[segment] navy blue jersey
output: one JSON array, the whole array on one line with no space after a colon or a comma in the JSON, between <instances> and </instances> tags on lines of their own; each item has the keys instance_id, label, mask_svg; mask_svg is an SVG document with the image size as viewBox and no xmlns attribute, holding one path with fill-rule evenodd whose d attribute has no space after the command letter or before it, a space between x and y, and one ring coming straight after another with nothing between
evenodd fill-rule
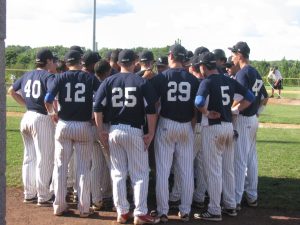
<instances>
[{"instance_id":1,"label":"navy blue jersey","mask_svg":"<svg viewBox=\"0 0 300 225\"><path fill-rule=\"evenodd\" d=\"M198 79L191 74L187 72L184 68L172 68L162 72L150 80L154 87L160 98L161 104L161 108L160 115L166 118L179 122L188 122L192 120L194 113L194 101L195 97L199 84Z\"/></svg>"},{"instance_id":2,"label":"navy blue jersey","mask_svg":"<svg viewBox=\"0 0 300 225\"><path fill-rule=\"evenodd\" d=\"M71 70L63 73L55 77L54 81L48 92L53 96L56 96L58 92L58 100L61 107L58 113L59 118L63 120L70 121L87 121L92 118L93 98L93 94L98 88L100 84L99 80L93 75L80 70Z\"/></svg>"},{"instance_id":3,"label":"navy blue jersey","mask_svg":"<svg viewBox=\"0 0 300 225\"><path fill-rule=\"evenodd\" d=\"M239 94L245 97L249 91L235 80L225 76L221 74L215 74L209 76L201 82L197 94L197 98L204 99L206 100L207 110L212 111L220 112L221 116L219 119L208 119L208 125L220 124L221 121L228 122L232 122L232 116L231 107L233 102L234 94ZM204 120L204 117L201 119Z\"/></svg>"},{"instance_id":4,"label":"navy blue jersey","mask_svg":"<svg viewBox=\"0 0 300 225\"><path fill-rule=\"evenodd\" d=\"M34 111L42 114L47 115L47 111L45 107L44 100L44 98L51 83L55 76L47 71L45 70L35 70L26 73L12 85L15 92L21 90L21 93L25 101L27 110Z\"/></svg>"},{"instance_id":5,"label":"navy blue jersey","mask_svg":"<svg viewBox=\"0 0 300 225\"><path fill-rule=\"evenodd\" d=\"M255 97L255 100L250 106L240 113L241 114L245 116L252 116L256 114L260 104L262 97L267 98L268 96L267 92L263 83L262 79L260 75L256 69L249 65L247 65L238 71L235 77L238 82L245 87L251 91Z\"/></svg>"},{"instance_id":6,"label":"navy blue jersey","mask_svg":"<svg viewBox=\"0 0 300 225\"><path fill-rule=\"evenodd\" d=\"M105 112L107 117L111 124L127 124L137 128L141 128L145 123L145 114L155 114L155 104L158 99L154 89L148 81L142 78L135 74L131 73L119 73L111 76L104 80L101 84L95 96L94 112Z\"/></svg>"}]
</instances>

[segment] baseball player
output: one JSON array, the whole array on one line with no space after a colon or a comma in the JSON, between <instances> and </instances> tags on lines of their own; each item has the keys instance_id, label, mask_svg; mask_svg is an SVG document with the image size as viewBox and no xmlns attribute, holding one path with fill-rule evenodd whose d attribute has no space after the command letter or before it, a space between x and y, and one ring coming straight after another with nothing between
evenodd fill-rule
<instances>
[{"instance_id":1,"label":"baseball player","mask_svg":"<svg viewBox=\"0 0 300 225\"><path fill-rule=\"evenodd\" d=\"M113 182L113 193L114 203L118 213L117 222L122 223L126 223L131 216L129 209L129 204L126 198L126 178L129 173L134 192L134 201L135 205L134 214L134 224L155 223L159 222L159 219L148 215L147 202L149 175L148 154L147 149L154 135L156 122L155 105L157 98L153 89L148 81L133 73L137 56L132 50L122 50L119 55L118 62L121 68L121 72L111 76L104 80L96 94L94 108L96 123L98 127L100 140L105 146L109 145L111 164L111 175ZM110 126L109 135L103 129L103 110L107 110L108 121L110 121ZM147 114L148 126L148 133L144 135L141 127L144 123L145 113Z\"/></svg>"},{"instance_id":2,"label":"baseball player","mask_svg":"<svg viewBox=\"0 0 300 225\"><path fill-rule=\"evenodd\" d=\"M102 203L103 198L102 191L110 192L111 188L110 187L110 178L107 166L106 165L105 159L103 154L101 145L98 140L98 136L96 126L97 125L93 122L92 130L94 139L93 142L92 156L91 179L91 189L92 205L94 210L100 210L103 205L103 201ZM82 59L82 66L83 64L82 70L86 72L95 75L94 66L101 58L97 52L88 51L83 54ZM110 197L112 196L107 196Z\"/></svg>"},{"instance_id":3,"label":"baseball player","mask_svg":"<svg viewBox=\"0 0 300 225\"><path fill-rule=\"evenodd\" d=\"M244 190L246 191L246 197L248 205L255 208L258 204L257 199L258 170L257 165L256 138L256 134L258 127L258 123L257 114L260 114L268 100L268 95L260 75L256 69L249 65L249 60L250 48L246 42L239 42L229 49L232 51L232 60L235 65L239 65L241 69L237 72L235 77L238 82L253 93L255 97L255 101L245 110L239 114L234 122L234 127L237 131L239 135L235 147L235 154L234 159L236 187L235 193L236 197L237 209L240 210L242 197ZM246 171L247 172L246 181L245 180Z\"/></svg>"},{"instance_id":4,"label":"baseball player","mask_svg":"<svg viewBox=\"0 0 300 225\"><path fill-rule=\"evenodd\" d=\"M192 202L194 185L193 178L193 148L194 134L191 121L195 116L194 104L193 104L198 85L198 80L193 76L187 72L183 66L186 54L186 49L182 46L178 44L171 46L168 59L170 69L166 70L154 77L151 81L159 95L161 105L160 116L154 142L156 166L156 190L157 212L162 222L167 222L169 208L168 201L169 197L168 180L172 163L174 158L178 167L179 179L182 183L181 200L179 207L179 216L181 220L188 221Z\"/></svg>"},{"instance_id":5,"label":"baseball player","mask_svg":"<svg viewBox=\"0 0 300 225\"><path fill-rule=\"evenodd\" d=\"M156 75L153 71L154 62L154 57L152 52L147 50L145 50L141 52L139 56L139 63L141 67L139 72L135 73L138 75L146 79L150 79L154 77Z\"/></svg>"},{"instance_id":6,"label":"baseball player","mask_svg":"<svg viewBox=\"0 0 300 225\"><path fill-rule=\"evenodd\" d=\"M45 104L48 112L54 121L58 121L56 126L55 135L55 176L57 180L54 183L55 201L53 202L54 214L58 216L62 215L67 209L66 199L67 189L67 167L73 151L76 151L76 178L78 185L78 197L79 201L78 208L81 217L88 217L90 214L90 171L93 139L90 121L92 117L93 91L96 91L100 84L98 80L94 75L81 71L81 56L79 52L75 50L70 50L65 56L66 63L69 68L69 70L56 77L48 91L45 97ZM53 101L57 93L60 107L57 115L53 108Z\"/></svg>"},{"instance_id":7,"label":"baseball player","mask_svg":"<svg viewBox=\"0 0 300 225\"><path fill-rule=\"evenodd\" d=\"M54 125L51 120L51 117L47 115L47 111L44 105L44 98L51 82L54 78L54 75L46 71L53 67L53 55L51 51L47 49L42 49L37 53L35 62L37 69L26 73L11 86L8 91L15 100L21 105L26 106L27 110L22 119L20 129L24 144L24 156L22 170L22 176L24 188L24 203L35 202L37 195L38 206L43 206L51 204L52 193L50 191L50 183L53 169L54 147Z\"/></svg>"},{"instance_id":8,"label":"baseball player","mask_svg":"<svg viewBox=\"0 0 300 225\"><path fill-rule=\"evenodd\" d=\"M194 130L194 179L196 183L195 185L196 187L194 191L193 200L193 207L198 208L203 208L205 199L206 185L204 178L204 174L203 159L201 147L202 146L201 141L201 122L202 114L199 112L197 112L197 121ZM172 189L172 193L170 195L170 199L169 204L170 208L178 208L180 198L181 190L181 183L179 179L178 173L176 170L176 165L175 163L174 184ZM193 75L198 79L199 83L204 79L203 75L200 72L198 62L199 64L199 56L193 56L186 65L188 68L189 72Z\"/></svg>"},{"instance_id":9,"label":"baseball player","mask_svg":"<svg viewBox=\"0 0 300 225\"><path fill-rule=\"evenodd\" d=\"M233 79L226 76L222 76L217 69L215 54L207 52L200 55L199 65L200 72L207 78L200 83L195 102L196 106L202 114L202 132L202 144L204 161L205 175L208 193L210 197L210 200L207 211L199 214L194 214L195 218L213 221L222 221L220 202L222 191L223 197L223 213L233 216L237 216L236 209L236 205L234 193L235 189L234 182L234 172L233 161L234 157L232 117L231 106L233 102L234 94L239 94L243 98L235 109L241 111L250 105L254 98L253 94Z\"/></svg>"}]
</instances>

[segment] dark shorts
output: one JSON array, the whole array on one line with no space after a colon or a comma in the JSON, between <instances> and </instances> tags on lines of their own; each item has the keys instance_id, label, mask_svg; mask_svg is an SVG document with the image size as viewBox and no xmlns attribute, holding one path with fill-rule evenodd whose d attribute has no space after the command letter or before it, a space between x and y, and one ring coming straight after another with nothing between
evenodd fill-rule
<instances>
[{"instance_id":1,"label":"dark shorts","mask_svg":"<svg viewBox=\"0 0 300 225\"><path fill-rule=\"evenodd\" d=\"M280 80L277 84L276 86L275 83L277 82L274 82L272 86L273 86L274 89L278 90L279 89L283 89L282 84L282 80Z\"/></svg>"}]
</instances>

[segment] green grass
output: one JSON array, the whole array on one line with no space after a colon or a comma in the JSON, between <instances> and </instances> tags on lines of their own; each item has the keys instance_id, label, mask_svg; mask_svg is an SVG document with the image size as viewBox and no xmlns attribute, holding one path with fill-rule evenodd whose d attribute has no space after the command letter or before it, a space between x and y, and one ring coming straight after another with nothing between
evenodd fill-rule
<instances>
[{"instance_id":1,"label":"green grass","mask_svg":"<svg viewBox=\"0 0 300 225\"><path fill-rule=\"evenodd\" d=\"M265 109L259 118L260 123L261 122L278 123L295 124L300 124L300 106L284 105L280 105L268 104Z\"/></svg>"},{"instance_id":2,"label":"green grass","mask_svg":"<svg viewBox=\"0 0 300 225\"><path fill-rule=\"evenodd\" d=\"M277 208L291 210L296 210L300 208L300 166L300 129L267 129L261 128L258 132L257 142L259 163L259 199L260 207L269 208Z\"/></svg>"},{"instance_id":3,"label":"green grass","mask_svg":"<svg viewBox=\"0 0 300 225\"><path fill-rule=\"evenodd\" d=\"M296 86L284 86L283 84L283 90L282 91L288 90L289 91L300 91L300 87ZM270 85L266 84L265 85L266 88L269 92L271 89Z\"/></svg>"},{"instance_id":4,"label":"green grass","mask_svg":"<svg viewBox=\"0 0 300 225\"><path fill-rule=\"evenodd\" d=\"M300 156L300 129L273 129L261 128L258 132L257 145L258 149L259 169L259 201L260 207L267 208L277 208L289 210L295 210L300 208ZM21 170L23 155L23 145L21 136L19 130L19 126L21 118L17 117L7 117L7 169L6 173L7 179L7 185L10 187L15 186L20 187L22 186L21 175Z\"/></svg>"},{"instance_id":5,"label":"green grass","mask_svg":"<svg viewBox=\"0 0 300 225\"><path fill-rule=\"evenodd\" d=\"M19 105L11 96L7 95L6 98L6 108L8 112L25 112L26 110L26 108Z\"/></svg>"},{"instance_id":6,"label":"green grass","mask_svg":"<svg viewBox=\"0 0 300 225\"><path fill-rule=\"evenodd\" d=\"M21 118L19 117L7 117L7 129L6 127L7 133L7 164L6 171L7 185L10 186L15 186L19 187L22 186L21 174L21 169L23 157L23 144L19 129Z\"/></svg>"}]
</instances>

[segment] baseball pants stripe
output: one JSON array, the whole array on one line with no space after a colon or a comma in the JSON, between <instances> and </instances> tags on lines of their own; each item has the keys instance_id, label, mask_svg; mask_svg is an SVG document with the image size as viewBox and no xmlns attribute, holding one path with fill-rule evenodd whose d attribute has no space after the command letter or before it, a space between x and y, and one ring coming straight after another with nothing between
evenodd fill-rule
<instances>
[{"instance_id":1,"label":"baseball pants stripe","mask_svg":"<svg viewBox=\"0 0 300 225\"><path fill-rule=\"evenodd\" d=\"M113 193L114 203L117 209L118 214L123 214L129 212L129 204L127 200L126 180L129 173L134 192L134 201L135 205L134 216L147 214L148 211L147 204L148 187L149 177L148 152L145 150L143 138L143 133L141 129L133 128L131 126L119 124L120 125L112 125L109 134L109 146L111 161L111 175L113 182Z\"/></svg>"},{"instance_id":2,"label":"baseball pants stripe","mask_svg":"<svg viewBox=\"0 0 300 225\"><path fill-rule=\"evenodd\" d=\"M76 152L76 171L75 175L78 183L78 210L82 213L88 213L90 205L90 175L91 163L92 139L91 124L88 122L66 121L59 120L56 127L55 138L55 159L56 167L55 165L57 179L54 190L55 194L55 200L53 204L54 209L54 213L58 213L64 210L67 205L65 197L67 193L67 167L74 149Z\"/></svg>"},{"instance_id":3,"label":"baseball pants stripe","mask_svg":"<svg viewBox=\"0 0 300 225\"><path fill-rule=\"evenodd\" d=\"M203 126L202 129L203 157L204 157L205 177L207 185L207 190L210 197L210 201L208 206L208 210L211 214L220 215L221 213L220 200L221 202L221 191L223 194L223 201L224 207L232 209L236 207L234 195L235 186L234 183L234 172L233 161L234 157L233 144L233 128L231 123L222 123L221 125Z\"/></svg>"},{"instance_id":4,"label":"baseball pants stripe","mask_svg":"<svg viewBox=\"0 0 300 225\"><path fill-rule=\"evenodd\" d=\"M193 194L194 187L193 176L193 146L194 136L191 124L190 122L186 123L181 123L160 117L155 138L155 142L156 176L156 192L157 208L159 215L168 214L169 208L168 202L169 198L168 180L174 155L178 168L179 179L182 184L181 199L181 203L179 207L180 212L184 214L186 213L190 213Z\"/></svg>"},{"instance_id":5,"label":"baseball pants stripe","mask_svg":"<svg viewBox=\"0 0 300 225\"><path fill-rule=\"evenodd\" d=\"M45 115L31 111L27 111L24 115L22 120L20 129L25 147L24 150L24 157L22 169L22 173L24 188L24 192L25 198L33 198L37 193L38 201L43 202L48 200L51 198L50 185L53 170L54 154L54 125L51 119L48 115Z\"/></svg>"},{"instance_id":6,"label":"baseball pants stripe","mask_svg":"<svg viewBox=\"0 0 300 225\"><path fill-rule=\"evenodd\" d=\"M258 121L256 115L249 117L239 115L234 122L234 126L237 131L239 135L235 144L235 155L234 161L235 175L236 189L235 193L236 197L236 203L241 203L243 193L245 189L249 198L253 201L257 199L258 172L257 163L256 140L256 135L258 127ZM245 180L247 181L245 186Z\"/></svg>"}]
</instances>

